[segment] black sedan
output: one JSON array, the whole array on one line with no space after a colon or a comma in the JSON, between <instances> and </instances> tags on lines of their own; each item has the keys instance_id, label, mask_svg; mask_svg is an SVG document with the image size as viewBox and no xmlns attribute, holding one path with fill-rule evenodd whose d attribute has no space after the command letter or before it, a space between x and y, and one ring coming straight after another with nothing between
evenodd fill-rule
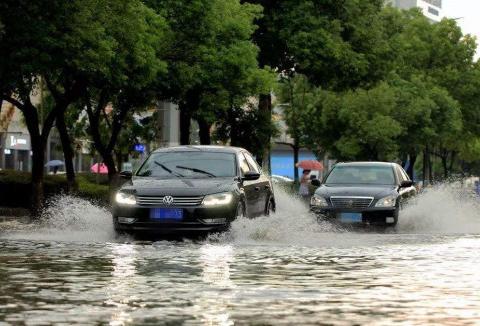
<instances>
[{"instance_id":1,"label":"black sedan","mask_svg":"<svg viewBox=\"0 0 480 326\"><path fill-rule=\"evenodd\" d=\"M358 223L388 226L395 226L398 222L400 207L411 197L416 195L416 190L407 174L400 165L394 163L374 162L337 163L325 178L324 182L315 192L310 204L311 210L323 217L345 223Z\"/></svg>"},{"instance_id":2,"label":"black sedan","mask_svg":"<svg viewBox=\"0 0 480 326\"><path fill-rule=\"evenodd\" d=\"M226 230L231 222L236 218L242 216L252 217L269 213L275 209L275 201L271 181L262 171L249 152L240 148L217 146L182 146L156 150L152 153L133 176L124 173L123 177L131 177L130 181L123 185L116 195L113 207L113 222L117 232L138 233L147 232L164 233L198 231L216 232Z\"/></svg>"}]
</instances>

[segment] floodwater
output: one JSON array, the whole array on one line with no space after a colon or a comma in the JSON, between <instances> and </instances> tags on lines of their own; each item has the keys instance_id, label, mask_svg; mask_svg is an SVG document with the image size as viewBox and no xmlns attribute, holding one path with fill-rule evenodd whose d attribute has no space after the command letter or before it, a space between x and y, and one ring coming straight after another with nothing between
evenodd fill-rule
<instances>
[{"instance_id":1,"label":"floodwater","mask_svg":"<svg viewBox=\"0 0 480 326\"><path fill-rule=\"evenodd\" d=\"M449 186L443 186L426 193L405 210L396 229L383 231L363 229L352 230L317 222L300 201L278 193L279 210L274 216L234 222L231 232L199 241L170 242L166 241L150 242L115 237L108 212L83 200L63 196L48 209L41 225L4 224L0 232L0 325L17 324L35 325L66 324L170 324L230 325L237 324L302 324L437 325L480 324L480 212L477 200Z\"/></svg>"}]
</instances>

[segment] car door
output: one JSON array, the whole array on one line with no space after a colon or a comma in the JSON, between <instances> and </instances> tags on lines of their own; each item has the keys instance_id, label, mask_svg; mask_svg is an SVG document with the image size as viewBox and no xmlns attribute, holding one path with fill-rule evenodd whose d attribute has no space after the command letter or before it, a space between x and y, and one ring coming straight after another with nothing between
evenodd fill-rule
<instances>
[{"instance_id":1,"label":"car door","mask_svg":"<svg viewBox=\"0 0 480 326\"><path fill-rule=\"evenodd\" d=\"M265 211L267 202L270 197L270 192L271 192L269 179L263 173L254 158L247 152L243 152L250 167L250 170L260 174L260 178L256 181L256 185L255 190L259 192L258 196L257 207L256 207L258 214L263 214Z\"/></svg>"},{"instance_id":2,"label":"car door","mask_svg":"<svg viewBox=\"0 0 480 326\"><path fill-rule=\"evenodd\" d=\"M247 217L252 217L258 215L258 205L260 190L257 185L257 181L253 180L242 180L242 187L245 195L246 213ZM247 172L252 171L243 152L238 154L238 158L241 176L242 178Z\"/></svg>"}]
</instances>

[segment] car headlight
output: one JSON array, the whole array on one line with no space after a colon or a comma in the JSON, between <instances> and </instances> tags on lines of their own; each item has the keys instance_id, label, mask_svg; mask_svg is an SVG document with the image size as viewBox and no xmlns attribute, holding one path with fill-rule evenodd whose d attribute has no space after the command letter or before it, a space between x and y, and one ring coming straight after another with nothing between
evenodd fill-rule
<instances>
[{"instance_id":1,"label":"car headlight","mask_svg":"<svg viewBox=\"0 0 480 326\"><path fill-rule=\"evenodd\" d=\"M136 203L136 199L134 195L133 194L129 194L122 192L117 192L115 199L118 204L127 205L135 205Z\"/></svg>"},{"instance_id":2,"label":"car headlight","mask_svg":"<svg viewBox=\"0 0 480 326\"><path fill-rule=\"evenodd\" d=\"M214 194L205 196L202 203L205 206L214 206L225 205L230 204L233 198L233 194L231 193L220 193L218 194Z\"/></svg>"},{"instance_id":3,"label":"car headlight","mask_svg":"<svg viewBox=\"0 0 480 326\"><path fill-rule=\"evenodd\" d=\"M312 197L310 203L312 207L327 207L329 206L327 200L323 197L315 195L313 196Z\"/></svg>"},{"instance_id":4,"label":"car headlight","mask_svg":"<svg viewBox=\"0 0 480 326\"><path fill-rule=\"evenodd\" d=\"M385 197L378 200L375 206L376 207L394 207L396 204L396 196L392 195Z\"/></svg>"}]
</instances>

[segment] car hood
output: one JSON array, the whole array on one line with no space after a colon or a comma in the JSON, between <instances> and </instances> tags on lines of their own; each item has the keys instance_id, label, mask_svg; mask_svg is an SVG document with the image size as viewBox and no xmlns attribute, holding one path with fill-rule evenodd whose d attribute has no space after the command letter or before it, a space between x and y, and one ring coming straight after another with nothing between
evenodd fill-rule
<instances>
[{"instance_id":1,"label":"car hood","mask_svg":"<svg viewBox=\"0 0 480 326\"><path fill-rule=\"evenodd\" d=\"M380 185L357 185L353 186L341 185L323 185L316 190L315 194L323 197L340 196L352 196L369 197L373 197L377 199L396 193L396 187L392 185L378 186Z\"/></svg>"},{"instance_id":2,"label":"car hood","mask_svg":"<svg viewBox=\"0 0 480 326\"><path fill-rule=\"evenodd\" d=\"M141 196L154 196L161 195L184 196L197 196L228 191L232 191L236 183L233 177L227 178L193 178L163 179L136 177L122 187L122 190L132 191Z\"/></svg>"}]
</instances>

